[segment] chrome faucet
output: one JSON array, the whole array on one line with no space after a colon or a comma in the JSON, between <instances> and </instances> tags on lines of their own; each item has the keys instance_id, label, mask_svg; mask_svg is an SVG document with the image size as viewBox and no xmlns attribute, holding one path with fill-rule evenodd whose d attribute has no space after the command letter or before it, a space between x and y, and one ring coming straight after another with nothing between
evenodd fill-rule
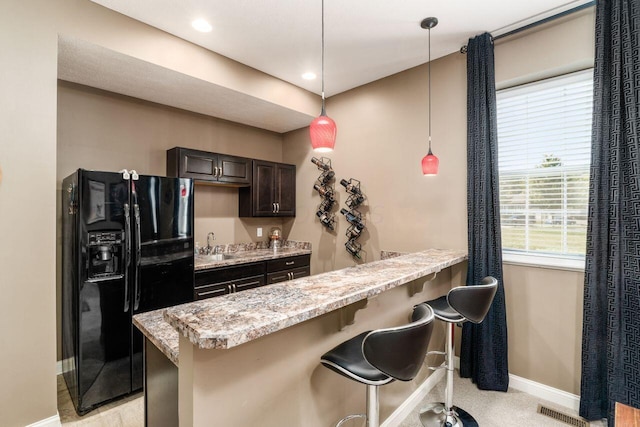
<instances>
[{"instance_id":1,"label":"chrome faucet","mask_svg":"<svg viewBox=\"0 0 640 427\"><path fill-rule=\"evenodd\" d=\"M213 253L215 254L215 247L213 246L213 242L215 239L215 235L213 232L209 232L207 236L207 240L206 253L209 255Z\"/></svg>"}]
</instances>

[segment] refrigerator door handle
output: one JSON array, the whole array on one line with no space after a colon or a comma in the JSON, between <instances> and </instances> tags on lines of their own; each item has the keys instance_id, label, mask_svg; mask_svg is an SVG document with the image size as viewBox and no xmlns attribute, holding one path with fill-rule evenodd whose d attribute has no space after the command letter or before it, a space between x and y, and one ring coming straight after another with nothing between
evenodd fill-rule
<instances>
[{"instance_id":1,"label":"refrigerator door handle","mask_svg":"<svg viewBox=\"0 0 640 427\"><path fill-rule=\"evenodd\" d=\"M140 225L140 215L139 206L136 202L134 205L134 214L136 231L136 264L134 286L134 310L137 310L139 308L140 298L140 291L139 281L141 257L141 244L140 240L141 236Z\"/></svg>"},{"instance_id":2,"label":"refrigerator door handle","mask_svg":"<svg viewBox=\"0 0 640 427\"><path fill-rule=\"evenodd\" d=\"M128 312L130 307L129 288L129 269L131 261L131 240L130 217L130 211L129 204L125 203L123 207L125 220L125 257L124 280L125 287L124 308L124 312Z\"/></svg>"}]
</instances>

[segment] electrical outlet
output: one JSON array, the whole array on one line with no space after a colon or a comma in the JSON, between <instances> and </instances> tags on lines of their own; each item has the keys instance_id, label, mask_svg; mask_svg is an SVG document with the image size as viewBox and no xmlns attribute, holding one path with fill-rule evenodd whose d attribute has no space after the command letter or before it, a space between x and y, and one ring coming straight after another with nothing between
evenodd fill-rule
<instances>
[{"instance_id":1,"label":"electrical outlet","mask_svg":"<svg viewBox=\"0 0 640 427\"><path fill-rule=\"evenodd\" d=\"M259 227L257 229L257 237L262 237L263 233L262 235L262 229L263 228Z\"/></svg>"}]
</instances>

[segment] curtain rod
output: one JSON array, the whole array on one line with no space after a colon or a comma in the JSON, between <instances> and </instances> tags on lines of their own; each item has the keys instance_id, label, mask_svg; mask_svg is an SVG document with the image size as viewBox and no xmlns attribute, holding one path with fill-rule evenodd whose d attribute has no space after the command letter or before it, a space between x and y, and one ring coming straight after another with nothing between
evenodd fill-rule
<instances>
[{"instance_id":1,"label":"curtain rod","mask_svg":"<svg viewBox=\"0 0 640 427\"><path fill-rule=\"evenodd\" d=\"M502 38L510 36L537 26L557 19L579 11L595 5L597 0L593 0L586 3L559 13L542 19L497 36L491 38L493 41L498 40ZM465 54L467 51L467 45L463 45L460 49L460 53Z\"/></svg>"}]
</instances>

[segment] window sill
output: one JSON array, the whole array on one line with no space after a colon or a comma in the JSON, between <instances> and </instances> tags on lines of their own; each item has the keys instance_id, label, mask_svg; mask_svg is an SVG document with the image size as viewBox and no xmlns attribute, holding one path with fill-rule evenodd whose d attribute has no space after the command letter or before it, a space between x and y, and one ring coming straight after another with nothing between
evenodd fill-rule
<instances>
[{"instance_id":1,"label":"window sill","mask_svg":"<svg viewBox=\"0 0 640 427\"><path fill-rule=\"evenodd\" d=\"M585 269L585 261L584 257L576 258L561 257L538 254L540 255L527 255L508 252L503 252L503 263L506 264L523 266L540 268L544 268L583 272Z\"/></svg>"}]
</instances>

